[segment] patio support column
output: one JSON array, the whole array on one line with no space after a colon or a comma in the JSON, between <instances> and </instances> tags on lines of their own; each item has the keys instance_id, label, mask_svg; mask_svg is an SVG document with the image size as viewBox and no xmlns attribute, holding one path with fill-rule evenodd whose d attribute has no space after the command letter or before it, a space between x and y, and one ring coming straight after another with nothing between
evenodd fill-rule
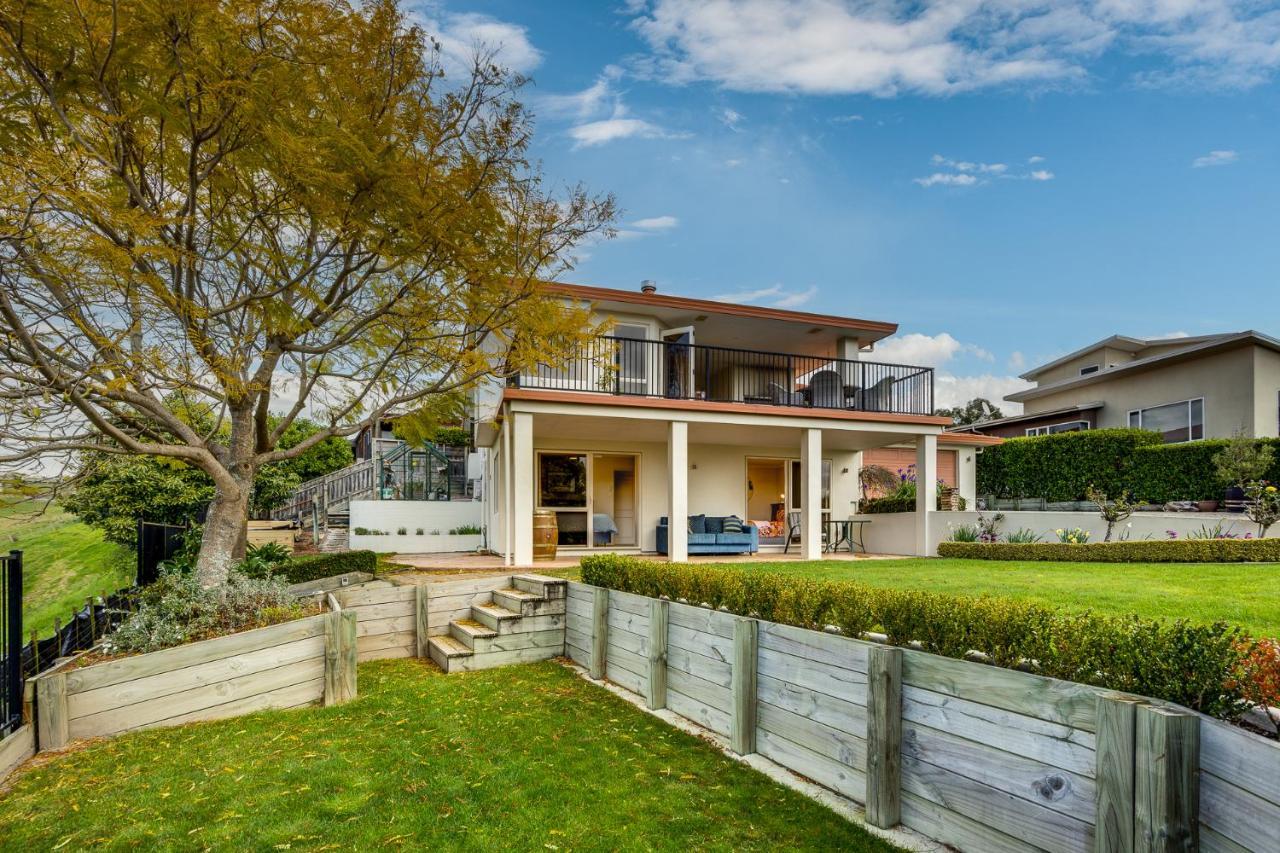
<instances>
[{"instance_id":1,"label":"patio support column","mask_svg":"<svg viewBox=\"0 0 1280 853\"><path fill-rule=\"evenodd\" d=\"M511 488L513 516L509 521L513 531L514 565L522 567L533 565L534 461L533 438L533 414L528 412L513 412L510 419L512 431Z\"/></svg>"},{"instance_id":2,"label":"patio support column","mask_svg":"<svg viewBox=\"0 0 1280 853\"><path fill-rule=\"evenodd\" d=\"M669 493L668 510L668 557L673 562L687 562L688 558L688 461L688 423L681 421L671 421L668 425L668 489Z\"/></svg>"},{"instance_id":3,"label":"patio support column","mask_svg":"<svg viewBox=\"0 0 1280 853\"><path fill-rule=\"evenodd\" d=\"M917 489L915 521L916 527L916 535L915 552L917 556L932 556L931 528L936 510L937 490L937 434L919 435L916 441L917 455L915 468Z\"/></svg>"},{"instance_id":4,"label":"patio support column","mask_svg":"<svg viewBox=\"0 0 1280 853\"><path fill-rule=\"evenodd\" d=\"M821 504L822 466L822 433L820 429L807 428L802 431L801 452L801 481L799 485L801 501L801 557L806 560L818 560L822 558L822 508Z\"/></svg>"},{"instance_id":5,"label":"patio support column","mask_svg":"<svg viewBox=\"0 0 1280 853\"><path fill-rule=\"evenodd\" d=\"M502 488L502 503L500 510L502 533L504 566L508 567L514 565L513 494L512 488L513 472L512 460L513 444L511 434L512 415L508 404L502 426L501 438L502 446L502 464L501 468Z\"/></svg>"}]
</instances>

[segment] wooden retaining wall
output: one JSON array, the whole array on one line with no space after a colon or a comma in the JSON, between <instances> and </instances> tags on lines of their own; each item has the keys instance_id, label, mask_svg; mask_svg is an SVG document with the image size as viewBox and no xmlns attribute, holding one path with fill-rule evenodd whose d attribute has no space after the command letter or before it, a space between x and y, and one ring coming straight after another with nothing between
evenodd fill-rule
<instances>
[{"instance_id":1,"label":"wooden retaining wall","mask_svg":"<svg viewBox=\"0 0 1280 853\"><path fill-rule=\"evenodd\" d=\"M139 729L236 716L268 708L287 708L321 703L334 704L355 698L356 614L342 611L330 596L331 611L285 623L93 665L51 670L36 678L38 740L40 750L60 748L74 739L113 735Z\"/></svg>"},{"instance_id":2,"label":"wooden retaining wall","mask_svg":"<svg viewBox=\"0 0 1280 853\"><path fill-rule=\"evenodd\" d=\"M35 744L34 727L30 724L25 724L0 741L0 785L20 765L35 754Z\"/></svg>"},{"instance_id":3,"label":"wooden retaining wall","mask_svg":"<svg viewBox=\"0 0 1280 853\"><path fill-rule=\"evenodd\" d=\"M729 739L733 751L761 755L866 806L868 822L885 827L901 824L965 851L1142 851L1146 850L1275 851L1280 845L1280 744L1173 705L1030 674L736 616L713 610L570 583L565 643L569 657L593 673Z\"/></svg>"},{"instance_id":4,"label":"wooden retaining wall","mask_svg":"<svg viewBox=\"0 0 1280 853\"><path fill-rule=\"evenodd\" d=\"M358 658L361 662L384 658L427 657L426 646L428 637L447 634L449 621L470 616L470 605L491 603L493 590L511 585L510 576L491 576L479 578L424 584L397 584L379 579L333 592L344 610L354 610L357 615Z\"/></svg>"}]
</instances>

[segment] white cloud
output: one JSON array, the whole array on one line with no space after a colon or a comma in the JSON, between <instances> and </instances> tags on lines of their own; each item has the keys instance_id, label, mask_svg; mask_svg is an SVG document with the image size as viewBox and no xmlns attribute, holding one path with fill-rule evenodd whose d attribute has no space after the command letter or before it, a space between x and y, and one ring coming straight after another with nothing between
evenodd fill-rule
<instances>
[{"instance_id":1,"label":"white cloud","mask_svg":"<svg viewBox=\"0 0 1280 853\"><path fill-rule=\"evenodd\" d=\"M1028 164L1034 165L1045 162L1046 158L1042 156L1038 155L1033 155L1027 159Z\"/></svg>"},{"instance_id":2,"label":"white cloud","mask_svg":"<svg viewBox=\"0 0 1280 853\"><path fill-rule=\"evenodd\" d=\"M543 55L530 41L525 27L478 13L444 13L436 6L424 14L410 12L412 20L440 45L440 64L449 79L466 80L477 52L491 52L496 63L518 73L529 73L541 63Z\"/></svg>"},{"instance_id":3,"label":"white cloud","mask_svg":"<svg viewBox=\"0 0 1280 853\"><path fill-rule=\"evenodd\" d=\"M581 119L588 118L610 108L620 98L613 87L623 71L618 66L610 65L605 68L592 85L576 93L540 95L533 100L536 111L553 117L571 117Z\"/></svg>"},{"instance_id":4,"label":"white cloud","mask_svg":"<svg viewBox=\"0 0 1280 853\"><path fill-rule=\"evenodd\" d=\"M740 130L739 125L746 119L741 113L731 108L724 107L716 111L716 115L719 121L732 130L736 131Z\"/></svg>"},{"instance_id":5,"label":"white cloud","mask_svg":"<svg viewBox=\"0 0 1280 853\"><path fill-rule=\"evenodd\" d=\"M639 229L656 231L674 229L679 223L677 217L669 215L660 216L640 219L633 222L632 226Z\"/></svg>"},{"instance_id":6,"label":"white cloud","mask_svg":"<svg viewBox=\"0 0 1280 853\"><path fill-rule=\"evenodd\" d=\"M926 188L938 185L960 187L972 186L978 183L978 179L973 174L953 173L942 173L938 172L925 177L914 179L914 182Z\"/></svg>"},{"instance_id":7,"label":"white cloud","mask_svg":"<svg viewBox=\"0 0 1280 853\"><path fill-rule=\"evenodd\" d=\"M948 408L963 405L977 397L988 399L1006 416L1021 414L1023 405L1004 401L1003 396L1032 387L1033 383L1012 376L988 374L961 376L939 371L935 375L935 406Z\"/></svg>"},{"instance_id":8,"label":"white cloud","mask_svg":"<svg viewBox=\"0 0 1280 853\"><path fill-rule=\"evenodd\" d=\"M1010 355L1008 359L1007 365L1009 369L1021 371L1026 369L1026 359L1024 354L1020 351L1013 351Z\"/></svg>"},{"instance_id":9,"label":"white cloud","mask_svg":"<svg viewBox=\"0 0 1280 853\"><path fill-rule=\"evenodd\" d=\"M810 301L818 292L816 285L800 291L788 290L778 283L768 287L752 290L723 293L712 297L717 301L740 304L761 304L777 308L796 308Z\"/></svg>"},{"instance_id":10,"label":"white cloud","mask_svg":"<svg viewBox=\"0 0 1280 853\"><path fill-rule=\"evenodd\" d=\"M936 166L943 166L961 172L991 174L1001 174L1007 171L1008 167L1005 163L987 163L964 161L959 161L936 154L930 160Z\"/></svg>"},{"instance_id":11,"label":"white cloud","mask_svg":"<svg viewBox=\"0 0 1280 853\"><path fill-rule=\"evenodd\" d=\"M552 117L569 118L578 122L568 129L568 134L574 141L573 149L598 146L618 140L631 138L654 139L674 139L688 137L687 133L670 132L654 122L632 116L616 86L623 74L621 67L610 65L605 68L592 85L578 92L540 96L535 102L536 109Z\"/></svg>"},{"instance_id":12,"label":"white cloud","mask_svg":"<svg viewBox=\"0 0 1280 853\"><path fill-rule=\"evenodd\" d=\"M1207 154L1194 159L1191 164L1193 168L1202 168L1229 165L1238 161L1238 152L1231 150L1213 150Z\"/></svg>"},{"instance_id":13,"label":"white cloud","mask_svg":"<svg viewBox=\"0 0 1280 853\"><path fill-rule=\"evenodd\" d=\"M1043 170L1035 170L1029 173L1028 177L1032 180L1039 181L1049 181L1055 179L1055 174L1051 171L1041 169Z\"/></svg>"},{"instance_id":14,"label":"white cloud","mask_svg":"<svg viewBox=\"0 0 1280 853\"><path fill-rule=\"evenodd\" d=\"M731 168L735 168L745 164L745 159L739 158L731 158L724 161L724 166Z\"/></svg>"},{"instance_id":15,"label":"white cloud","mask_svg":"<svg viewBox=\"0 0 1280 853\"><path fill-rule=\"evenodd\" d=\"M913 333L893 336L877 343L875 347L876 360L920 366L935 367L945 364L962 355L969 355L988 362L994 361L994 355L981 346L963 343L950 334L944 332L936 335Z\"/></svg>"},{"instance_id":16,"label":"white cloud","mask_svg":"<svg viewBox=\"0 0 1280 853\"><path fill-rule=\"evenodd\" d=\"M649 72L677 84L707 79L735 91L892 96L907 93L942 95L993 87L1059 85L1086 79L1091 64L1110 52L1164 59L1160 70L1145 70L1136 77L1141 85L1180 85L1251 86L1267 81L1280 69L1280 14L1271 3L1248 0L937 0L919 3L902 0L654 0L629 6L637 15L632 25L650 47Z\"/></svg>"},{"instance_id":17,"label":"white cloud","mask_svg":"<svg viewBox=\"0 0 1280 853\"><path fill-rule=\"evenodd\" d=\"M843 115L834 117L830 121L837 123L847 123L860 122L864 120L863 116L859 114L851 114L847 115Z\"/></svg>"},{"instance_id":18,"label":"white cloud","mask_svg":"<svg viewBox=\"0 0 1280 853\"><path fill-rule=\"evenodd\" d=\"M681 135L670 134L659 126L644 120L616 115L612 118L575 125L568 130L569 135L575 142L573 149L603 145L613 141L631 138L653 139L676 138Z\"/></svg>"}]
</instances>

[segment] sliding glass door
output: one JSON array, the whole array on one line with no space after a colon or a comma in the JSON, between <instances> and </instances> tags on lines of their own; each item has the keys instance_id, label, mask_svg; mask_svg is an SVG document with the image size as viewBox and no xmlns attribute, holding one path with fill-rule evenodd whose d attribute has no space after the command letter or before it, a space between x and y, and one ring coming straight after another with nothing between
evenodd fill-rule
<instances>
[{"instance_id":1,"label":"sliding glass door","mask_svg":"<svg viewBox=\"0 0 1280 853\"><path fill-rule=\"evenodd\" d=\"M637 457L632 454L544 451L538 453L537 490L537 509L553 511L557 515L558 545L570 547L634 547L638 544L639 506Z\"/></svg>"}]
</instances>

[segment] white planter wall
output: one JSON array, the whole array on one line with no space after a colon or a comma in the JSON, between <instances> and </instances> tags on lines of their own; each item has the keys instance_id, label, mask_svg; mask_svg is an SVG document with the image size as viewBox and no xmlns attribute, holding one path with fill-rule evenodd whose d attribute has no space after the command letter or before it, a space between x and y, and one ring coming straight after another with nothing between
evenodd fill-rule
<instances>
[{"instance_id":1,"label":"white planter wall","mask_svg":"<svg viewBox=\"0 0 1280 853\"><path fill-rule=\"evenodd\" d=\"M370 501L351 502L349 547L355 550L370 550L382 553L437 553L474 551L483 545L484 538L481 534L451 535L447 532L462 525L484 525L483 501ZM360 527L384 531L388 535L356 535L355 530ZM396 533L400 527L408 531L404 536ZM415 534L417 529L423 529L423 535ZM432 536L432 530L440 532Z\"/></svg>"},{"instance_id":2,"label":"white planter wall","mask_svg":"<svg viewBox=\"0 0 1280 853\"><path fill-rule=\"evenodd\" d=\"M1244 514L1204 513L1135 513L1130 519L1118 525L1113 535L1117 539L1126 537L1131 540L1167 539L1167 530L1175 530L1180 540L1204 526L1214 527L1221 519L1233 534L1256 533L1256 527ZM1056 529L1081 528L1089 532L1091 542L1102 542L1107 526L1097 512L1080 512L1003 511L1005 518L997 530L1002 535L1021 528L1032 529L1048 542L1057 541ZM870 553L910 555L914 551L915 513L884 513L857 517L871 519L864 529L865 544ZM938 512L933 514L930 536L931 553L936 554L937 544L950 539L951 531L948 525L957 526L976 523L979 515L990 518L994 512L967 512ZM1280 535L1280 524L1271 529L1268 539Z\"/></svg>"}]
</instances>

